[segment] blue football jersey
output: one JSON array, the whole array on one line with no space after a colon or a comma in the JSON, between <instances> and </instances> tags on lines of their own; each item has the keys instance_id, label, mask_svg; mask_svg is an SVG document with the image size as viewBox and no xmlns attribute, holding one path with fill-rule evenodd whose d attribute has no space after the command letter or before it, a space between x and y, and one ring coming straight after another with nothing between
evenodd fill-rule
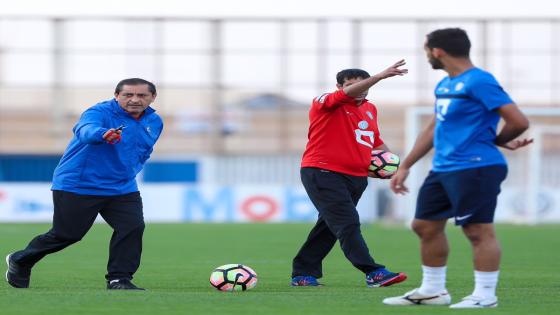
<instances>
[{"instance_id":1,"label":"blue football jersey","mask_svg":"<svg viewBox=\"0 0 560 315\"><path fill-rule=\"evenodd\" d=\"M496 111L499 107L514 103L511 99L491 74L478 68L472 68L455 77L447 77L440 81L436 87L435 92L436 101L435 106L436 123L434 134L434 141L435 155L433 161L433 171L451 171L500 164L506 164L506 160L495 144L497 125L501 117Z\"/></svg>"}]
</instances>

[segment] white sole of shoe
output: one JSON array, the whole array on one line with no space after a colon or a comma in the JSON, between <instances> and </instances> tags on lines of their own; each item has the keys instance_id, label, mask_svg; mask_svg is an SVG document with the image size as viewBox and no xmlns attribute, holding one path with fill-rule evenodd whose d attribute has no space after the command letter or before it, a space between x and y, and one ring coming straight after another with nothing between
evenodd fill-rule
<instances>
[{"instance_id":1,"label":"white sole of shoe","mask_svg":"<svg viewBox=\"0 0 560 315\"><path fill-rule=\"evenodd\" d=\"M498 305L498 303L495 303L495 304L480 306L482 305L476 306L471 306L457 307L453 307L453 305L452 305L448 308L455 309L477 309L492 308L496 308Z\"/></svg>"},{"instance_id":2,"label":"white sole of shoe","mask_svg":"<svg viewBox=\"0 0 560 315\"><path fill-rule=\"evenodd\" d=\"M439 301L434 303L429 301L431 300L429 299L418 299L410 300L404 299L406 300L401 303L394 303L394 304L389 302L383 301L383 304L393 306L425 306L423 305L430 306L449 306L451 303L451 301Z\"/></svg>"},{"instance_id":3,"label":"white sole of shoe","mask_svg":"<svg viewBox=\"0 0 560 315\"><path fill-rule=\"evenodd\" d=\"M415 306L420 305L443 306L449 306L451 303L451 297L447 291L440 292L436 294L426 295L418 293L419 289L417 288L401 296L385 298L382 302L386 305L399 306Z\"/></svg>"}]
</instances>

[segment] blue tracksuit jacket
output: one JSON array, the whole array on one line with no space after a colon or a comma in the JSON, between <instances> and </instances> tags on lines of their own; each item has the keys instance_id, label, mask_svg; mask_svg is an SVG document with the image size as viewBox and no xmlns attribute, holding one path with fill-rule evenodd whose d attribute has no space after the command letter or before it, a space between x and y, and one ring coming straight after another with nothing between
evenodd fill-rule
<instances>
[{"instance_id":1,"label":"blue tracksuit jacket","mask_svg":"<svg viewBox=\"0 0 560 315\"><path fill-rule=\"evenodd\" d=\"M85 111L73 129L74 135L54 172L52 190L62 190L78 194L106 196L120 195L138 191L136 176L150 156L154 145L161 133L163 128L162 120L151 107L147 108L142 116L137 120L121 108L116 100L112 99L97 104ZM125 126L122 132L122 140L116 144L110 144L105 142L102 137L108 129L115 128L121 125Z\"/></svg>"}]
</instances>

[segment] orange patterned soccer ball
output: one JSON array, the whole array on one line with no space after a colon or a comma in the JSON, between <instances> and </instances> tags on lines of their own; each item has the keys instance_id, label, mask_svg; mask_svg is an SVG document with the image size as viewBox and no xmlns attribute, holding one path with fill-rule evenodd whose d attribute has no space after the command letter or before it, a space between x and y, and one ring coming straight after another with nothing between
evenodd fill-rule
<instances>
[{"instance_id":1,"label":"orange patterned soccer ball","mask_svg":"<svg viewBox=\"0 0 560 315\"><path fill-rule=\"evenodd\" d=\"M377 177L382 178L390 178L397 170L399 166L400 162L399 156L393 153L387 151L379 150L373 150L371 156L371 162L369 167L369 171L373 172Z\"/></svg>"},{"instance_id":2,"label":"orange patterned soccer ball","mask_svg":"<svg viewBox=\"0 0 560 315\"><path fill-rule=\"evenodd\" d=\"M249 290L255 287L257 283L257 275L255 271L249 267L241 264L228 264L215 268L211 274L210 281L211 285L218 290L228 292Z\"/></svg>"}]
</instances>

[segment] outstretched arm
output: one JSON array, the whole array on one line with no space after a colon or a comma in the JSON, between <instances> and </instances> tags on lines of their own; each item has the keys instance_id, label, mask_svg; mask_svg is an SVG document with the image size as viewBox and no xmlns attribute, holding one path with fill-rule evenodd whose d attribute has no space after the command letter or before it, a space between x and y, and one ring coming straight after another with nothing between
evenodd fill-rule
<instances>
[{"instance_id":1,"label":"outstretched arm","mask_svg":"<svg viewBox=\"0 0 560 315\"><path fill-rule=\"evenodd\" d=\"M383 71L368 78L346 87L343 89L345 94L351 97L356 97L362 94L375 84L384 79L389 78L395 76L401 76L408 73L408 69L400 69L400 67L405 65L406 63L404 59L402 59Z\"/></svg>"},{"instance_id":2,"label":"outstretched arm","mask_svg":"<svg viewBox=\"0 0 560 315\"><path fill-rule=\"evenodd\" d=\"M411 151L403 161L395 174L391 179L390 185L392 192L399 194L404 194L408 192L408 188L404 184L405 181L409 174L411 167L431 150L433 146L433 139L435 124L435 116L433 116L431 121L427 127L419 134Z\"/></svg>"},{"instance_id":3,"label":"outstretched arm","mask_svg":"<svg viewBox=\"0 0 560 315\"><path fill-rule=\"evenodd\" d=\"M98 110L90 108L84 112L73 130L80 142L88 144L100 144L104 142L113 143L120 137L122 130L118 130L114 128L109 129L102 127L103 121L103 114Z\"/></svg>"},{"instance_id":4,"label":"outstretched arm","mask_svg":"<svg viewBox=\"0 0 560 315\"><path fill-rule=\"evenodd\" d=\"M76 136L82 143L91 144L99 144L103 143L104 137L108 129L103 127L102 128L103 120L103 116L101 112L96 109L90 108L81 115L80 119L73 129L73 131Z\"/></svg>"}]
</instances>

